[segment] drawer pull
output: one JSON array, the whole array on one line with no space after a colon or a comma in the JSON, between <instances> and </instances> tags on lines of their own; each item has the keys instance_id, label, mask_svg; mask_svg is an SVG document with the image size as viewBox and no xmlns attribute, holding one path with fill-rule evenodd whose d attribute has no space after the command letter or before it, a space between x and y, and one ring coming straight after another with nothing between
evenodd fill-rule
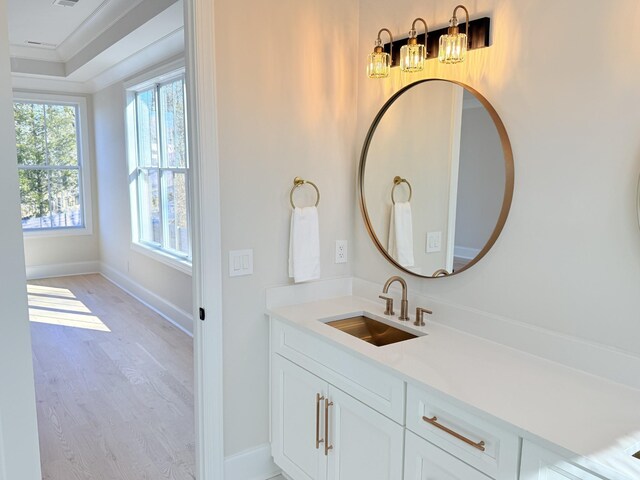
<instances>
[{"instance_id":1,"label":"drawer pull","mask_svg":"<svg viewBox=\"0 0 640 480\"><path fill-rule=\"evenodd\" d=\"M452 430L441 424L437 421L438 419L436 415L431 418L424 416L421 418L426 422L447 433L469 445L481 451L485 451L485 442L481 441L477 443Z\"/></svg>"},{"instance_id":2,"label":"drawer pull","mask_svg":"<svg viewBox=\"0 0 640 480\"><path fill-rule=\"evenodd\" d=\"M333 449L333 445L329 445L329 407L335 405L327 398L325 401L325 443L324 450L325 456L328 456L329 450Z\"/></svg>"},{"instance_id":3,"label":"drawer pull","mask_svg":"<svg viewBox=\"0 0 640 480\"><path fill-rule=\"evenodd\" d=\"M324 440L319 438L320 434L320 403L323 399L324 401L324 396L317 394L316 399L316 436L315 440L316 444L316 449L319 449L320 443L324 443Z\"/></svg>"}]
</instances>

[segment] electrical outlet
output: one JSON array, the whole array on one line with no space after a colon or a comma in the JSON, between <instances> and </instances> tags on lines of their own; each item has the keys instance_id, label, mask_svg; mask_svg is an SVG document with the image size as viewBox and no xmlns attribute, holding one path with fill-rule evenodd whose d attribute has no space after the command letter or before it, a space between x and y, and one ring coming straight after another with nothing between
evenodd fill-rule
<instances>
[{"instance_id":1,"label":"electrical outlet","mask_svg":"<svg viewBox=\"0 0 640 480\"><path fill-rule=\"evenodd\" d=\"M348 244L347 240L336 240L335 251L335 264L347 263L348 259Z\"/></svg>"}]
</instances>

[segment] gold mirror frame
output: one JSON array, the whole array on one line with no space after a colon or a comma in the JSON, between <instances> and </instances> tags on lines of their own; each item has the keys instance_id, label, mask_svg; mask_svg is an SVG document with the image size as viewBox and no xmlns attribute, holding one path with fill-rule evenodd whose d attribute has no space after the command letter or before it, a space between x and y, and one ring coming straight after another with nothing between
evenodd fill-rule
<instances>
[{"instance_id":1,"label":"gold mirror frame","mask_svg":"<svg viewBox=\"0 0 640 480\"><path fill-rule=\"evenodd\" d=\"M637 190L636 207L637 210L638 224L640 228L640 177L639 177Z\"/></svg>"},{"instance_id":2,"label":"gold mirror frame","mask_svg":"<svg viewBox=\"0 0 640 480\"><path fill-rule=\"evenodd\" d=\"M360 208L368 234L382 255L392 264L401 270L412 275L423 278L442 278L458 274L470 268L481 260L493 246L502 231L509 213L512 201L514 186L514 169L513 154L510 141L502 120L487 99L476 90L461 82L438 78L431 78L418 81L405 86L393 95L384 105L374 119L368 131L361 154L358 177L358 193ZM426 276L416 273L400 265L387 251L374 231L370 220L364 195L364 176L368 151L377 127L387 111L402 94L418 85L434 81L443 81L457 85L473 94L478 101L483 105L491 117L498 132L502 146L505 165L505 187L502 206L498 220L487 242L480 252L462 268L447 275Z\"/></svg>"}]
</instances>

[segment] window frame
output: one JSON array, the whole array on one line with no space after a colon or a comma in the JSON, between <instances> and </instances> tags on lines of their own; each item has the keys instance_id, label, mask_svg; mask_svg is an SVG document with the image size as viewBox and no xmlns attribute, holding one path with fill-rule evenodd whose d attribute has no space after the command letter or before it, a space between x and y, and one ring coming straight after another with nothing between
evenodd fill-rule
<instances>
[{"instance_id":1,"label":"window frame","mask_svg":"<svg viewBox=\"0 0 640 480\"><path fill-rule=\"evenodd\" d=\"M77 96L21 91L13 91L13 98L12 103L26 103L71 106L76 107L76 137L78 161L80 201L83 221L83 226L73 227L51 227L40 229L22 229L24 238L32 238L93 235L93 212L91 172L91 161L89 145L89 130L87 98L82 96ZM76 169L70 168L43 166L28 166L24 168L21 164L17 164L18 169L50 170Z\"/></svg>"},{"instance_id":2,"label":"window frame","mask_svg":"<svg viewBox=\"0 0 640 480\"><path fill-rule=\"evenodd\" d=\"M177 61L157 69L152 70L125 83L125 124L131 219L131 249L189 275L192 275L192 252L193 246L191 208L191 167L189 159L188 130L188 118L185 114L185 146L187 153L187 167L163 167L161 157L157 167L139 166L138 162L139 154L137 117L136 112L136 94L154 87L157 95L158 88L181 77L186 84L186 73L183 61ZM185 184L187 200L189 251L187 255L169 248L165 248L161 244L142 240L140 218L141 218L140 183L138 177L140 170L154 170L159 172L160 183L164 172L171 171L185 174L186 178ZM164 240L167 230L166 213L162 207L164 201L165 191L160 186L160 214L162 218L162 234ZM187 107L187 102L185 97L185 110ZM160 124L156 128L161 129ZM158 150L162 150L161 144Z\"/></svg>"}]
</instances>

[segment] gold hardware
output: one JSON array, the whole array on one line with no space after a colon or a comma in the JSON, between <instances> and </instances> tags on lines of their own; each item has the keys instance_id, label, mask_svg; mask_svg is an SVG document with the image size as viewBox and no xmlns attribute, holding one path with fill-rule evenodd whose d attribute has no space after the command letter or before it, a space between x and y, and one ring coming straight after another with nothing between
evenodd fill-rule
<instances>
[{"instance_id":1,"label":"gold hardware","mask_svg":"<svg viewBox=\"0 0 640 480\"><path fill-rule=\"evenodd\" d=\"M388 293L388 290L391 284L396 281L400 283L402 287L401 309L400 316L397 318L402 321L406 321L410 320L408 313L407 287L406 281L402 277L398 276L391 276L386 282L383 288L383 293Z\"/></svg>"},{"instance_id":2,"label":"gold hardware","mask_svg":"<svg viewBox=\"0 0 640 480\"><path fill-rule=\"evenodd\" d=\"M317 207L319 203L320 197L320 193L318 188L315 183L311 182L312 181L305 180L299 177L295 177L293 181L293 186L290 193L290 202L293 209L297 208L294 203L293 195L295 190L305 184L311 185L315 190L317 195L317 199L315 205Z\"/></svg>"},{"instance_id":3,"label":"gold hardware","mask_svg":"<svg viewBox=\"0 0 640 480\"><path fill-rule=\"evenodd\" d=\"M393 298L382 295L379 295L379 298L384 299L386 302L386 306L384 314L387 315L395 315L395 313L393 310Z\"/></svg>"},{"instance_id":4,"label":"gold hardware","mask_svg":"<svg viewBox=\"0 0 640 480\"><path fill-rule=\"evenodd\" d=\"M432 277L447 276L451 274L445 269L437 269L432 275Z\"/></svg>"},{"instance_id":5,"label":"gold hardware","mask_svg":"<svg viewBox=\"0 0 640 480\"><path fill-rule=\"evenodd\" d=\"M324 440L319 438L320 432L320 402L325 399L325 397L319 394L317 394L316 399L316 440L315 438L316 444L316 449L319 449L320 443L324 443Z\"/></svg>"},{"instance_id":6,"label":"gold hardware","mask_svg":"<svg viewBox=\"0 0 640 480\"><path fill-rule=\"evenodd\" d=\"M325 401L325 451L324 449L325 456L328 456L329 450L333 450L333 445L329 445L329 407L335 405L327 398Z\"/></svg>"},{"instance_id":7,"label":"gold hardware","mask_svg":"<svg viewBox=\"0 0 640 480\"><path fill-rule=\"evenodd\" d=\"M466 15L465 32L467 39L467 49L470 41L469 28L469 13L467 9L464 5L459 5L455 7L453 13L452 20L454 20L454 26L450 26L448 29L448 35L459 35L459 28L457 22L457 16L456 14L458 9L463 9Z\"/></svg>"},{"instance_id":8,"label":"gold hardware","mask_svg":"<svg viewBox=\"0 0 640 480\"><path fill-rule=\"evenodd\" d=\"M424 314L430 314L434 313L430 310L421 307L417 307L416 310L416 318L414 324L416 326L425 326L424 318Z\"/></svg>"},{"instance_id":9,"label":"gold hardware","mask_svg":"<svg viewBox=\"0 0 640 480\"><path fill-rule=\"evenodd\" d=\"M396 187L400 185L402 183L406 183L409 189L409 196L407 202L410 202L412 198L412 187L408 180L404 179L399 176L395 176L393 181L394 185L392 189L391 196L392 202L395 206L396 203L394 195Z\"/></svg>"},{"instance_id":10,"label":"gold hardware","mask_svg":"<svg viewBox=\"0 0 640 480\"><path fill-rule=\"evenodd\" d=\"M367 206L365 195L365 174L368 152L376 130L384 115L398 98L408 90L424 83L438 81L444 81L461 87L475 96L486 109L493 121L499 135L504 156L505 180L502 205L498 220L489 239L479 253L463 267L454 271L449 275L456 275L472 267L485 256L495 243L505 225L513 199L514 181L514 170L513 153L508 135L501 119L491 104L479 92L463 83L451 80L433 79L426 79L412 83L401 89L392 96L376 115L368 132L362 149L359 166L358 181L358 193L360 209L368 234L381 254L393 265L403 271L412 275L424 278L434 278L427 275L423 275L402 266L391 256L375 232Z\"/></svg>"},{"instance_id":11,"label":"gold hardware","mask_svg":"<svg viewBox=\"0 0 640 480\"><path fill-rule=\"evenodd\" d=\"M481 451L485 451L485 442L483 441L477 442L477 443L450 429L439 423L436 415L431 418L427 418L425 415L421 418L426 422L447 433L469 445Z\"/></svg>"}]
</instances>

